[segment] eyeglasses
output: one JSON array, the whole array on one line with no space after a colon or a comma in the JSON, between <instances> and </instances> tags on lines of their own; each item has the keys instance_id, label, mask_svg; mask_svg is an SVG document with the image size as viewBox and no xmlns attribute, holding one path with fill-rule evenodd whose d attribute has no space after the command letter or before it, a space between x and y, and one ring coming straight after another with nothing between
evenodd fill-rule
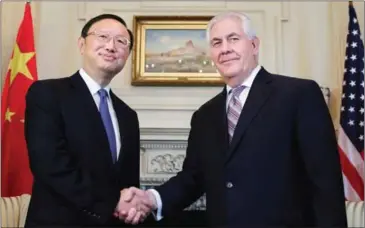
<instances>
[{"instance_id":1,"label":"eyeglasses","mask_svg":"<svg viewBox=\"0 0 365 228\"><path fill-rule=\"evenodd\" d=\"M114 43L117 48L125 48L129 47L131 42L126 37L120 36L111 36L110 34L104 33L91 32L87 34L87 36L91 35L95 35L98 41L99 41L105 44L109 42L113 38Z\"/></svg>"}]
</instances>

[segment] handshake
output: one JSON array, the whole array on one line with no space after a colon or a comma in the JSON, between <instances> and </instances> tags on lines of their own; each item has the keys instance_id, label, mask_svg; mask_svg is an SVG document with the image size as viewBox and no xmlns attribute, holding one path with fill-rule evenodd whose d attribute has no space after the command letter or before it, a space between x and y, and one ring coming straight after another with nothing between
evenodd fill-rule
<instances>
[{"instance_id":1,"label":"handshake","mask_svg":"<svg viewBox=\"0 0 365 228\"><path fill-rule=\"evenodd\" d=\"M113 215L126 223L135 225L140 223L144 221L146 217L150 214L152 210L157 210L157 203L155 197L152 192L139 189L134 187L130 187L122 190L120 195L120 199L116 207Z\"/></svg>"}]
</instances>

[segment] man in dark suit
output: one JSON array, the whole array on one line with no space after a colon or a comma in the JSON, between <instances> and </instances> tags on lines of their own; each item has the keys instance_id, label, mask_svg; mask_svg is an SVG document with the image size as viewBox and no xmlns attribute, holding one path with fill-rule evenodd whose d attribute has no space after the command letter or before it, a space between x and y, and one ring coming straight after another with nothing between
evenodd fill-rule
<instances>
[{"instance_id":1,"label":"man in dark suit","mask_svg":"<svg viewBox=\"0 0 365 228\"><path fill-rule=\"evenodd\" d=\"M210 55L226 84L222 92L203 105L193 114L185 161L181 172L162 185L146 192L134 188L130 188L131 196L149 198L157 211L157 218L166 217L185 208L206 192L206 209L207 219L212 226L262 227L275 226L296 226L347 227L345 203L339 157L333 124L326 104L319 86L313 81L271 74L258 64L259 41L252 28L248 17L238 13L225 13L212 19L208 26ZM126 220L130 222L133 218L132 213Z\"/></svg>"},{"instance_id":2,"label":"man in dark suit","mask_svg":"<svg viewBox=\"0 0 365 228\"><path fill-rule=\"evenodd\" d=\"M127 225L114 216L118 210L128 210L136 207L139 202L135 200L129 204L124 202L121 197L121 190L132 186L139 187L140 134L137 113L115 95L111 90L109 84L112 79L123 69L133 45L133 36L121 17L109 14L104 14L96 17L87 22L82 30L78 43L82 59L82 68L71 76L59 79L41 80L34 83L28 91L26 99L25 134L29 155L30 165L34 178L33 190L26 221L26 226L92 226ZM140 218L144 218L142 212L138 212Z\"/></svg>"}]
</instances>

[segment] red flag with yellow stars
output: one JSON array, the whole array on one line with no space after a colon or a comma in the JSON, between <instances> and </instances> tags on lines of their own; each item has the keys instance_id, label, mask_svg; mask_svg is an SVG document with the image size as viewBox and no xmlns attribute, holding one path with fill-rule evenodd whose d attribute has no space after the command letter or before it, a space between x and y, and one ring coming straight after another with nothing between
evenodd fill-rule
<instances>
[{"instance_id":1,"label":"red flag with yellow stars","mask_svg":"<svg viewBox=\"0 0 365 228\"><path fill-rule=\"evenodd\" d=\"M15 44L7 72L2 94L1 107L1 121L2 126L1 145L1 197L17 196L26 193L31 194L33 179L29 166L28 154L25 140L24 131L25 96L28 89L33 82L38 79L37 73L35 49L32 17L30 4L28 1L25 6L24 16L19 28Z\"/></svg>"}]
</instances>

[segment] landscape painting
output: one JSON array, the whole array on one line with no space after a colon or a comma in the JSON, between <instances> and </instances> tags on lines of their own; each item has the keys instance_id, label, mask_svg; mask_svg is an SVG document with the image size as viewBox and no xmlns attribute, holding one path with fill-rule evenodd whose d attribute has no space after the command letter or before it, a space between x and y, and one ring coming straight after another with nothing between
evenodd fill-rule
<instances>
[{"instance_id":1,"label":"landscape painting","mask_svg":"<svg viewBox=\"0 0 365 228\"><path fill-rule=\"evenodd\" d=\"M177 29L148 29L146 32L146 41L145 64L145 72L153 72L174 73L178 72L201 73L215 73L216 69L213 62L210 59L207 52L208 50L206 38L206 31L203 29L183 29L185 30Z\"/></svg>"},{"instance_id":2,"label":"landscape painting","mask_svg":"<svg viewBox=\"0 0 365 228\"><path fill-rule=\"evenodd\" d=\"M206 37L206 28L211 16L171 16L167 17L161 16L135 16L134 21L134 31L136 43L133 52L133 70L132 85L215 85L222 85L222 80L214 64L209 57L208 43Z\"/></svg>"}]
</instances>

